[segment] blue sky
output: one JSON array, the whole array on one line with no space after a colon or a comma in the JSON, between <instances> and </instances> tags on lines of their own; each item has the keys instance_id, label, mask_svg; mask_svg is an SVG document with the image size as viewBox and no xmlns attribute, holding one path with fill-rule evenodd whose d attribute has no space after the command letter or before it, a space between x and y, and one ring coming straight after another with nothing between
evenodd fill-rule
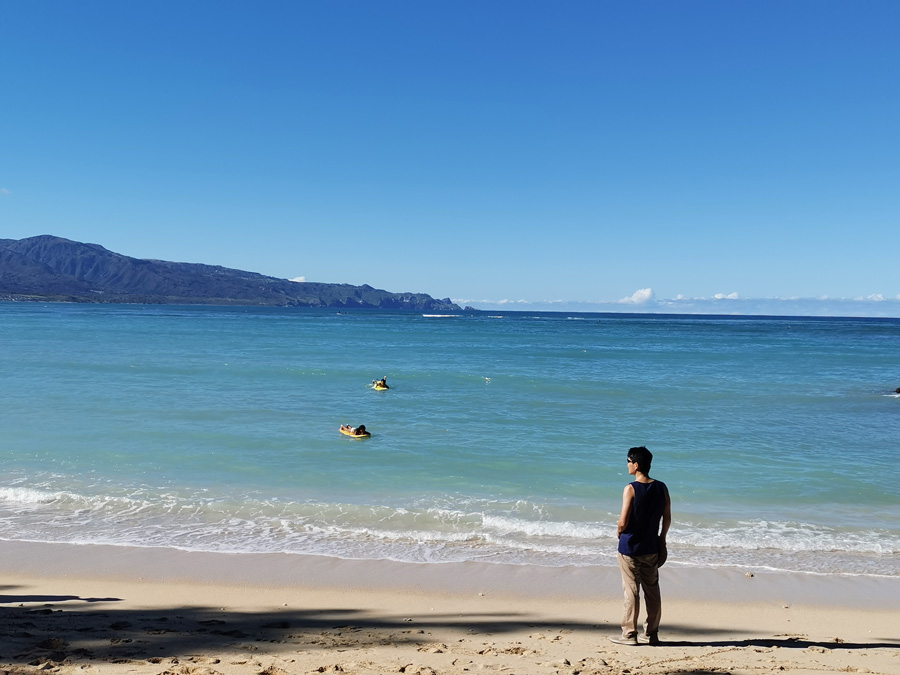
<instances>
[{"instance_id":1,"label":"blue sky","mask_svg":"<svg viewBox=\"0 0 900 675\"><path fill-rule=\"evenodd\" d=\"M419 291L482 307L781 313L900 315L900 1L539 2L517 1L265 2L55 2L3 0L0 6L0 239L55 234L136 257L219 264L280 277L370 285L393 291Z\"/></svg>"}]
</instances>

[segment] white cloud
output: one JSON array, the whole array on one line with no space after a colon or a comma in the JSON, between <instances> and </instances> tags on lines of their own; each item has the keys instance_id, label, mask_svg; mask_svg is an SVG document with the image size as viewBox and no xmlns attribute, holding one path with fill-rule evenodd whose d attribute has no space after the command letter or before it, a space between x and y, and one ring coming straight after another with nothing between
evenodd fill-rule
<instances>
[{"instance_id":1,"label":"white cloud","mask_svg":"<svg viewBox=\"0 0 900 675\"><path fill-rule=\"evenodd\" d=\"M636 290L631 296L622 299L618 302L626 304L644 304L652 300L654 296L653 292L651 288L647 288L643 289Z\"/></svg>"},{"instance_id":2,"label":"white cloud","mask_svg":"<svg viewBox=\"0 0 900 675\"><path fill-rule=\"evenodd\" d=\"M460 304L469 304L481 310L498 309L505 311L595 312L626 313L664 312L684 314L715 314L791 316L839 316L852 317L859 316L900 318L900 296L885 296L878 301L879 293L870 297L842 298L812 298L794 297L740 298L737 293L719 295L715 297L693 298L682 295L675 298L657 299L650 293L643 294L639 291L630 298L651 297L652 301L639 302L607 301L565 301L551 300L537 301L507 300L503 302L493 301L454 301Z\"/></svg>"},{"instance_id":3,"label":"white cloud","mask_svg":"<svg viewBox=\"0 0 900 675\"><path fill-rule=\"evenodd\" d=\"M0 195L4 196L13 195L12 191L9 190L5 188L0 188Z\"/></svg>"},{"instance_id":4,"label":"white cloud","mask_svg":"<svg viewBox=\"0 0 900 675\"><path fill-rule=\"evenodd\" d=\"M872 294L866 297L865 299L870 301L881 302L885 300L884 296L880 293L875 293L877 294Z\"/></svg>"},{"instance_id":5,"label":"white cloud","mask_svg":"<svg viewBox=\"0 0 900 675\"><path fill-rule=\"evenodd\" d=\"M299 283L306 282L306 277L304 276L299 276L294 278L290 279L290 281Z\"/></svg>"},{"instance_id":6,"label":"white cloud","mask_svg":"<svg viewBox=\"0 0 900 675\"><path fill-rule=\"evenodd\" d=\"M451 302L459 305L490 306L529 305L535 305L550 301L533 301L525 299L513 300L508 298L499 300L485 299L478 300L474 299L456 298L451 298Z\"/></svg>"}]
</instances>

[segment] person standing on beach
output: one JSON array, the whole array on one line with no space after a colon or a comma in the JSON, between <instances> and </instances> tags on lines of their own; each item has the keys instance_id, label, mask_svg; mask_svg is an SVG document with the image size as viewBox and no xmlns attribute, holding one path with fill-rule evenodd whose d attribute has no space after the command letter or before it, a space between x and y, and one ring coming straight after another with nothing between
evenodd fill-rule
<instances>
[{"instance_id":1,"label":"person standing on beach","mask_svg":"<svg viewBox=\"0 0 900 675\"><path fill-rule=\"evenodd\" d=\"M622 508L617 527L619 565L622 577L624 596L624 613L621 625L621 636L608 638L614 643L627 645L648 644L659 644L658 631L661 615L661 599L658 581L658 569L666 560L666 535L671 523L671 504L667 487L663 482L653 479L649 476L653 455L645 446L630 448L627 457L628 472L636 480L625 487ZM647 615L644 634L638 636L638 622L640 606L639 592L642 588Z\"/></svg>"}]
</instances>

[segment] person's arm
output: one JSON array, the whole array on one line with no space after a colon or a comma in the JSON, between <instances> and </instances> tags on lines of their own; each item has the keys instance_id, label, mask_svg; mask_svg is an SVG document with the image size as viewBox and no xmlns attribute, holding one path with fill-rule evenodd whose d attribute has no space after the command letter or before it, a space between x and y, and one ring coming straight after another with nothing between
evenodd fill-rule
<instances>
[{"instance_id":1,"label":"person's arm","mask_svg":"<svg viewBox=\"0 0 900 675\"><path fill-rule=\"evenodd\" d=\"M667 487L665 493L665 502L662 519L662 524L660 536L660 541L665 542L666 535L671 525L671 502Z\"/></svg>"},{"instance_id":2,"label":"person's arm","mask_svg":"<svg viewBox=\"0 0 900 675\"><path fill-rule=\"evenodd\" d=\"M634 499L634 487L630 484L625 487L623 495L623 501L622 508L618 522L617 531L617 537L619 537L628 525L631 509Z\"/></svg>"}]
</instances>

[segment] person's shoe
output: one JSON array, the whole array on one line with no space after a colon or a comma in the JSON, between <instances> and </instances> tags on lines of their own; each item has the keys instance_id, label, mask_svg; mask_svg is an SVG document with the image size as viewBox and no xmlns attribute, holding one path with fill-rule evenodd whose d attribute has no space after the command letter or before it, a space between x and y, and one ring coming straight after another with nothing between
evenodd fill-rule
<instances>
[{"instance_id":1,"label":"person's shoe","mask_svg":"<svg viewBox=\"0 0 900 675\"><path fill-rule=\"evenodd\" d=\"M610 642L622 645L634 646L638 645L638 639L634 636L627 637L621 636L609 636L608 638Z\"/></svg>"},{"instance_id":2,"label":"person's shoe","mask_svg":"<svg viewBox=\"0 0 900 675\"><path fill-rule=\"evenodd\" d=\"M643 634L637 636L637 641L642 644L656 645L660 645L660 640L657 633L647 635Z\"/></svg>"}]
</instances>

